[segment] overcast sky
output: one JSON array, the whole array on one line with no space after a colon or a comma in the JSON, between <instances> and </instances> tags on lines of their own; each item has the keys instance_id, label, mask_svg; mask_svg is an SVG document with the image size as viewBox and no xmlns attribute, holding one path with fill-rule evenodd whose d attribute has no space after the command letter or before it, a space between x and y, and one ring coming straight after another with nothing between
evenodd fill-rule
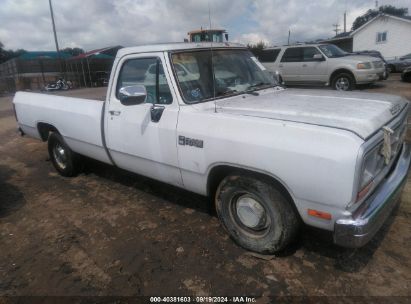
<instances>
[{"instance_id":1,"label":"overcast sky","mask_svg":"<svg viewBox=\"0 0 411 304\"><path fill-rule=\"evenodd\" d=\"M211 0L61 0L53 0L59 46L64 47L80 47L88 50L113 45L129 46L157 42L183 41L187 36L187 32L201 27L205 28L209 26L208 8L210 4L212 27L224 27L229 33L231 41L246 43L255 43L262 40L271 45L283 44L287 42L288 30L291 29L291 42L304 41L334 36L332 24L339 23L343 28L343 12L347 10L347 29L351 28L354 18L375 6L375 0ZM48 0L0 0L0 40L7 49L48 50L55 50ZM411 14L411 0L378 0L379 5L390 4L399 7L408 7Z\"/></svg>"}]
</instances>

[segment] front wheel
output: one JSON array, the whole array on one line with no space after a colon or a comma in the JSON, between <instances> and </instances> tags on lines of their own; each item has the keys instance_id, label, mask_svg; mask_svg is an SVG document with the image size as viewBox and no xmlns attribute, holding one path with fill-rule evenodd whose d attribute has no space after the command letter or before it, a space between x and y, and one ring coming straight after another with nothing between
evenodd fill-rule
<instances>
[{"instance_id":1,"label":"front wheel","mask_svg":"<svg viewBox=\"0 0 411 304\"><path fill-rule=\"evenodd\" d=\"M253 175L232 175L223 179L217 190L215 202L217 214L223 225L233 240L241 246L249 250L266 254L274 253L283 250L294 238L299 228L300 220L293 207L291 202L284 197L271 182Z\"/></svg>"},{"instance_id":2,"label":"front wheel","mask_svg":"<svg viewBox=\"0 0 411 304\"><path fill-rule=\"evenodd\" d=\"M48 143L48 149L49 155L54 167L58 171L60 175L67 177L75 176L78 172L78 157L67 145L64 141L61 135L57 133L53 133L49 136Z\"/></svg>"},{"instance_id":3,"label":"front wheel","mask_svg":"<svg viewBox=\"0 0 411 304\"><path fill-rule=\"evenodd\" d=\"M355 85L355 81L352 75L351 75L347 73L340 73L334 77L332 82L332 86L335 90L342 91L350 91L354 89Z\"/></svg>"}]
</instances>

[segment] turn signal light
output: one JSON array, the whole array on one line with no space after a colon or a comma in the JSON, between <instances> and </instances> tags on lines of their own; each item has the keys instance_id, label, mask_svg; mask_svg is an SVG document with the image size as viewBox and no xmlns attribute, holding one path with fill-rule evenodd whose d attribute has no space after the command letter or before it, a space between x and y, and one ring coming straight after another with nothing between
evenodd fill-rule
<instances>
[{"instance_id":1,"label":"turn signal light","mask_svg":"<svg viewBox=\"0 0 411 304\"><path fill-rule=\"evenodd\" d=\"M332 219L332 215L329 213L324 212L316 210L310 209L308 209L308 215L316 217L327 220L331 220Z\"/></svg>"}]
</instances>

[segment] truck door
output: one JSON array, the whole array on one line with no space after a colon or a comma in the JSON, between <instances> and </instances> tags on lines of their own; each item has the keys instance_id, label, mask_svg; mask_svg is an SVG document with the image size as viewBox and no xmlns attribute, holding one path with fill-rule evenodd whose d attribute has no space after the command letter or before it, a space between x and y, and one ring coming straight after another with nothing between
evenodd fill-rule
<instances>
[{"instance_id":1,"label":"truck door","mask_svg":"<svg viewBox=\"0 0 411 304\"><path fill-rule=\"evenodd\" d=\"M105 133L106 145L113 160L118 167L143 175L178 186L182 186L182 181L178 163L176 136L176 127L179 109L175 93L171 85L171 79L166 64L164 53L137 54L125 56L115 63L117 65L109 94L109 101L105 111ZM134 85L145 85L147 96L145 103L134 105L124 105L120 102L119 95L120 88ZM153 103L158 107L164 108L159 121L152 121L151 110Z\"/></svg>"}]
</instances>

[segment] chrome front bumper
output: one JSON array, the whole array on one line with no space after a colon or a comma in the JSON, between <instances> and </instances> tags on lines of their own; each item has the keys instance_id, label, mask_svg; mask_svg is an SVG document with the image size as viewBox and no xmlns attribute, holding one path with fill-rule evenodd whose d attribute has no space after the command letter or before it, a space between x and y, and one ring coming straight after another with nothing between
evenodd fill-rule
<instances>
[{"instance_id":1,"label":"chrome front bumper","mask_svg":"<svg viewBox=\"0 0 411 304\"><path fill-rule=\"evenodd\" d=\"M355 248L363 246L372 239L387 219L399 201L402 189L406 181L411 157L409 144L403 144L401 152L395 165L390 174L379 186L376 190L358 209L353 215L351 219L341 219L336 221L334 232L334 242L338 245L345 247Z\"/></svg>"}]
</instances>

